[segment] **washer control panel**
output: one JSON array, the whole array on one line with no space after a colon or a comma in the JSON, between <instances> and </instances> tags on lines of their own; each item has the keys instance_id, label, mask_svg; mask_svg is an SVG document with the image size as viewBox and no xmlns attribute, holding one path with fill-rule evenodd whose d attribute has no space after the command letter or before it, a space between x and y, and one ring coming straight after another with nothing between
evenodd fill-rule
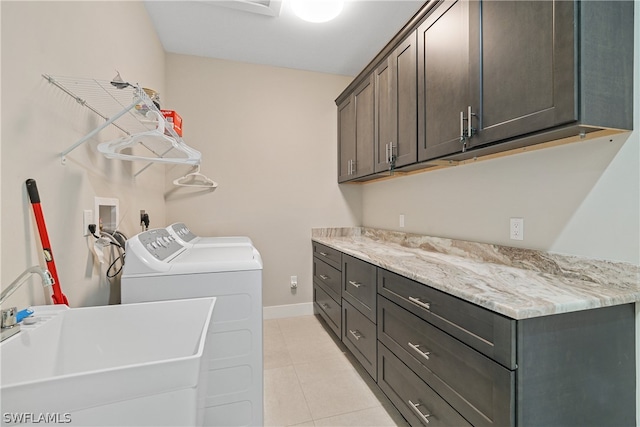
<instances>
[{"instance_id":1,"label":"washer control panel","mask_svg":"<svg viewBox=\"0 0 640 427\"><path fill-rule=\"evenodd\" d=\"M192 233L188 227L183 223L176 223L171 226L172 228L179 237L185 242L189 242L197 237L196 235Z\"/></svg>"},{"instance_id":2,"label":"washer control panel","mask_svg":"<svg viewBox=\"0 0 640 427\"><path fill-rule=\"evenodd\" d=\"M157 259L164 260L182 250L183 246L165 229L152 229L139 234L138 237L144 248Z\"/></svg>"}]
</instances>

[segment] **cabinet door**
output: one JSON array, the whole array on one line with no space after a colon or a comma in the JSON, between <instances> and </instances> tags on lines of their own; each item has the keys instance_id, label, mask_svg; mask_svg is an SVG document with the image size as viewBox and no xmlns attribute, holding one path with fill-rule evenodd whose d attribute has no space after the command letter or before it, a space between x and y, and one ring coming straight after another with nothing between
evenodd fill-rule
<instances>
[{"instance_id":1,"label":"cabinet door","mask_svg":"<svg viewBox=\"0 0 640 427\"><path fill-rule=\"evenodd\" d=\"M316 310L335 334L341 339L342 338L341 331L341 321L342 309L340 303L337 302L331 297L320 287L315 282L313 286L314 296L314 301L316 305Z\"/></svg>"},{"instance_id":2,"label":"cabinet door","mask_svg":"<svg viewBox=\"0 0 640 427\"><path fill-rule=\"evenodd\" d=\"M576 121L578 117L575 103L576 83L574 64L574 1L521 1L474 1L470 3L470 29L471 81L473 98L470 102L476 116L472 117L472 127L476 129L477 134L469 139L469 146L478 146Z\"/></svg>"},{"instance_id":3,"label":"cabinet door","mask_svg":"<svg viewBox=\"0 0 640 427\"><path fill-rule=\"evenodd\" d=\"M343 182L352 179L352 164L355 160L356 156L356 138L355 115L355 103L353 97L349 97L338 106L338 182Z\"/></svg>"},{"instance_id":4,"label":"cabinet door","mask_svg":"<svg viewBox=\"0 0 640 427\"><path fill-rule=\"evenodd\" d=\"M406 38L375 71L375 82L376 94L375 105L376 123L375 146L375 172L380 172L411 164L416 162L417 158L417 44L416 31Z\"/></svg>"},{"instance_id":5,"label":"cabinet door","mask_svg":"<svg viewBox=\"0 0 640 427\"><path fill-rule=\"evenodd\" d=\"M426 20L418 29L418 143L418 161L429 160L462 151L461 132L461 113L466 113L470 98L469 67L469 2L460 0L445 1Z\"/></svg>"},{"instance_id":6,"label":"cabinet door","mask_svg":"<svg viewBox=\"0 0 640 427\"><path fill-rule=\"evenodd\" d=\"M355 112L355 137L356 155L354 163L352 167L353 177L357 178L369 175L374 172L374 95L374 75L372 75L358 87L354 92Z\"/></svg>"},{"instance_id":7,"label":"cabinet door","mask_svg":"<svg viewBox=\"0 0 640 427\"><path fill-rule=\"evenodd\" d=\"M371 321L375 323L376 317L377 270L375 266L354 257L344 254L342 272L343 276L342 281L342 297L347 300Z\"/></svg>"},{"instance_id":8,"label":"cabinet door","mask_svg":"<svg viewBox=\"0 0 640 427\"><path fill-rule=\"evenodd\" d=\"M471 424L456 411L440 396L382 344L378 342L378 370L377 381L380 388L403 416L413 426L440 427L471 427Z\"/></svg>"},{"instance_id":9,"label":"cabinet door","mask_svg":"<svg viewBox=\"0 0 640 427\"><path fill-rule=\"evenodd\" d=\"M344 299L342 300L342 341L345 345L362 365L372 378L376 381L377 373L377 344L376 325L368 319Z\"/></svg>"},{"instance_id":10,"label":"cabinet door","mask_svg":"<svg viewBox=\"0 0 640 427\"><path fill-rule=\"evenodd\" d=\"M397 121L397 135L393 150L395 157L395 166L399 167L417 162L417 32L413 32L394 52L394 63L395 79L393 91L395 95L397 109L396 113Z\"/></svg>"},{"instance_id":11,"label":"cabinet door","mask_svg":"<svg viewBox=\"0 0 640 427\"><path fill-rule=\"evenodd\" d=\"M393 71L392 56L390 56L378 66L374 72L376 89L375 100L375 172L382 172L390 169L389 158L389 144L396 139L397 132L396 105L392 92L394 76Z\"/></svg>"}]
</instances>

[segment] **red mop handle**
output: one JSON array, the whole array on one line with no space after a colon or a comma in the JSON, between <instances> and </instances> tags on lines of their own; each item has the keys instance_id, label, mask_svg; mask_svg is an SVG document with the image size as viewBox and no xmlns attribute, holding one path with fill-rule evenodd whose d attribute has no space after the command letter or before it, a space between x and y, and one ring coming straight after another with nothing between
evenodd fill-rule
<instances>
[{"instance_id":1,"label":"red mop handle","mask_svg":"<svg viewBox=\"0 0 640 427\"><path fill-rule=\"evenodd\" d=\"M28 179L26 182L26 187L32 206L43 249L43 253L48 269L52 276L55 282L52 286L53 292L52 297L54 304L68 304L66 296L62 293L55 263L41 206L38 190L36 185L36 181L32 179Z\"/></svg>"}]
</instances>

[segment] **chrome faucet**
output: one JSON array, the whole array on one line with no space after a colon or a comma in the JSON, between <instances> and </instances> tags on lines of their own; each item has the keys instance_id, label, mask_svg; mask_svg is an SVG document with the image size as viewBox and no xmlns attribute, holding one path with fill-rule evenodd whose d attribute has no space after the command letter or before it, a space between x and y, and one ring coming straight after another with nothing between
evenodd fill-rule
<instances>
[{"instance_id":1,"label":"chrome faucet","mask_svg":"<svg viewBox=\"0 0 640 427\"><path fill-rule=\"evenodd\" d=\"M46 269L42 268L39 266L34 266L27 269L4 290L0 294L0 305L22 285L31 274L38 274L42 279L43 286L51 286L56 282L50 272Z\"/></svg>"},{"instance_id":2,"label":"chrome faucet","mask_svg":"<svg viewBox=\"0 0 640 427\"><path fill-rule=\"evenodd\" d=\"M34 266L27 269L4 290L0 294L0 305L20 287L32 274L36 274L40 275L44 287L53 285L55 281L49 271L39 266ZM20 326L16 321L17 307L12 307L9 309L1 311L1 316L0 329L1 333L0 342L19 332Z\"/></svg>"}]
</instances>

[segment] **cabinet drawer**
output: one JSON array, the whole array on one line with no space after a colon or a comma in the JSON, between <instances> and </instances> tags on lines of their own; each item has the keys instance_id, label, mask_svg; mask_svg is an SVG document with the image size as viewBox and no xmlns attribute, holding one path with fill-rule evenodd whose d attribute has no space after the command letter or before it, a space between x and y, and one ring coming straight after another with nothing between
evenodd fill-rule
<instances>
[{"instance_id":1,"label":"cabinet drawer","mask_svg":"<svg viewBox=\"0 0 640 427\"><path fill-rule=\"evenodd\" d=\"M361 313L345 300L343 298L342 305L342 341L371 376L375 381L377 373L376 365L377 361L377 348L376 325L369 320Z\"/></svg>"},{"instance_id":2,"label":"cabinet drawer","mask_svg":"<svg viewBox=\"0 0 640 427\"><path fill-rule=\"evenodd\" d=\"M337 250L321 244L316 242L312 242L313 246L313 256L323 260L328 264L337 269L340 270L342 266L342 253Z\"/></svg>"},{"instance_id":3,"label":"cabinet drawer","mask_svg":"<svg viewBox=\"0 0 640 427\"><path fill-rule=\"evenodd\" d=\"M376 281L376 267L371 264L365 262L345 254L344 253L342 272L343 276L342 285L342 296L370 320L375 323L376 313L375 307L377 290Z\"/></svg>"},{"instance_id":4,"label":"cabinet drawer","mask_svg":"<svg viewBox=\"0 0 640 427\"><path fill-rule=\"evenodd\" d=\"M341 338L341 305L338 303L331 297L320 287L316 284L314 284L314 302L319 313L338 337Z\"/></svg>"},{"instance_id":5,"label":"cabinet drawer","mask_svg":"<svg viewBox=\"0 0 640 427\"><path fill-rule=\"evenodd\" d=\"M396 407L412 426L426 426L430 427L447 426L463 427L472 425L455 410L390 351L382 344L378 342L378 385Z\"/></svg>"},{"instance_id":6,"label":"cabinet drawer","mask_svg":"<svg viewBox=\"0 0 640 427\"><path fill-rule=\"evenodd\" d=\"M319 284L331 297L337 301L341 301L341 272L328 264L314 257L313 260L313 274L314 282Z\"/></svg>"},{"instance_id":7,"label":"cabinet drawer","mask_svg":"<svg viewBox=\"0 0 640 427\"><path fill-rule=\"evenodd\" d=\"M378 339L453 407L475 426L508 426L514 424L515 392L515 374L504 367L385 298L378 296Z\"/></svg>"},{"instance_id":8,"label":"cabinet drawer","mask_svg":"<svg viewBox=\"0 0 640 427\"><path fill-rule=\"evenodd\" d=\"M513 371L516 367L515 360L515 339L516 321L419 283L383 269L378 269L378 292L385 297L413 313Z\"/></svg>"}]
</instances>

